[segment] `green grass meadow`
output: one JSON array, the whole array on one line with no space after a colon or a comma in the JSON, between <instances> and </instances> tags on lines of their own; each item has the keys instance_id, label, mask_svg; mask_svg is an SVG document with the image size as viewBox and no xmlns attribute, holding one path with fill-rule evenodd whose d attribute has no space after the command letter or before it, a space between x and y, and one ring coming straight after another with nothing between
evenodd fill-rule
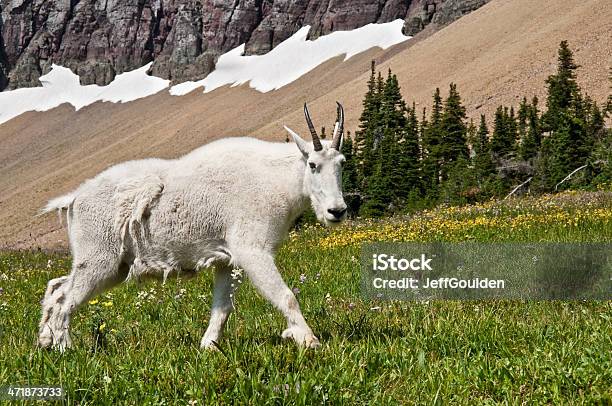
<instances>
[{"instance_id":1,"label":"green grass meadow","mask_svg":"<svg viewBox=\"0 0 612 406\"><path fill-rule=\"evenodd\" d=\"M318 350L303 350L279 337L285 326L284 318L257 294L247 280L239 284L234 297L236 310L230 317L220 351L200 351L199 342L207 324L212 296L212 273L204 271L195 279L142 284L126 283L83 306L72 318L73 348L63 354L35 347L41 300L48 280L70 272L70 255L35 252L0 253L0 385L60 385L66 389L66 404L256 404L612 404L612 303L608 301L535 302L521 301L452 301L410 302L365 300L360 293L359 244L388 229L401 230L391 235L394 240L503 241L585 241L612 242L612 201L610 193L568 193L555 198L515 200L456 210L445 208L384 221L350 222L335 230L309 226L294 234L280 250L277 262L289 287L295 288L305 317L323 344ZM408 226L419 223L417 232Z\"/></svg>"}]
</instances>

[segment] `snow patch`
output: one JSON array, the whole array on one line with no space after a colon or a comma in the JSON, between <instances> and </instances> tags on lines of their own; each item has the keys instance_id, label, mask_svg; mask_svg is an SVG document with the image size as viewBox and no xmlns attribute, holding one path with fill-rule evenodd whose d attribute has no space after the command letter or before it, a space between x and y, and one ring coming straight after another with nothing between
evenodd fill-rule
<instances>
[{"instance_id":1,"label":"snow patch","mask_svg":"<svg viewBox=\"0 0 612 406\"><path fill-rule=\"evenodd\" d=\"M337 56L345 55L344 60L373 47L387 48L411 38L402 34L404 21L400 19L386 24L370 24L351 31L337 31L311 41L306 39L311 26L304 27L265 55L244 56L244 44L221 56L218 61L215 70L204 79L196 82L187 82L170 87L170 95L184 95L202 86L205 92L210 92L224 85L238 86L247 83L253 88L261 92L266 92L278 89L294 81L323 63ZM82 86L77 75L69 69L53 64L50 72L40 77L42 87L17 89L10 91L0 92L0 124L28 111L46 111L68 102L77 110L99 101L105 102L124 103L155 94L169 87L170 81L147 75L152 62L138 69L120 74L107 86L90 85Z\"/></svg>"},{"instance_id":2,"label":"snow patch","mask_svg":"<svg viewBox=\"0 0 612 406\"><path fill-rule=\"evenodd\" d=\"M12 91L0 92L0 124L28 111L46 111L65 103L71 104L77 111L84 107L99 101L117 103L125 103L157 93L169 86L170 81L147 75L152 62L138 69L120 74L107 86L90 85L84 86L80 85L79 77L69 69L53 64L50 72L40 77L42 87L17 89Z\"/></svg>"},{"instance_id":3,"label":"snow patch","mask_svg":"<svg viewBox=\"0 0 612 406\"><path fill-rule=\"evenodd\" d=\"M294 81L323 63L333 58L344 54L346 60L355 55L374 47L385 49L411 38L402 34L403 20L399 19L385 24L371 24L349 31L336 31L312 41L306 39L311 26L305 26L292 36L264 55L244 56L244 44L221 56L218 61L215 70L201 81L181 83L172 87L169 92L174 96L184 95L200 87L204 87L204 93L210 92L224 85L238 86L248 82L251 87L263 93L278 89Z\"/></svg>"}]
</instances>

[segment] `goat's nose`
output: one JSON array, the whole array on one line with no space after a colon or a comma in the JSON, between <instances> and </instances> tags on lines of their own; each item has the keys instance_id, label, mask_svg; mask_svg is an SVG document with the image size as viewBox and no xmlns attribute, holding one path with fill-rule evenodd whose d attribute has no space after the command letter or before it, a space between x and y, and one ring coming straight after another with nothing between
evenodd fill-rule
<instances>
[{"instance_id":1,"label":"goat's nose","mask_svg":"<svg viewBox=\"0 0 612 406\"><path fill-rule=\"evenodd\" d=\"M342 207L344 208L339 208L327 209L328 213L332 214L336 219L339 219L346 213L347 209L346 207Z\"/></svg>"}]
</instances>

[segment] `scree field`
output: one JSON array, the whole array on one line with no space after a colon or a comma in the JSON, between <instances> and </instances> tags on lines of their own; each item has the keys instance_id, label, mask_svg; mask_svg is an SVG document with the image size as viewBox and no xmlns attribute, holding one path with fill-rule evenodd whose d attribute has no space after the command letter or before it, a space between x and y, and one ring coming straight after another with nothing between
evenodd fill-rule
<instances>
[{"instance_id":1,"label":"scree field","mask_svg":"<svg viewBox=\"0 0 612 406\"><path fill-rule=\"evenodd\" d=\"M40 302L48 280L70 272L69 255L17 252L0 254L0 385L62 385L67 392L66 403L95 404L415 404L475 403L534 404L610 404L612 400L612 302L564 302L474 301L396 302L365 300L360 295L359 244L369 241L491 241L612 242L612 193L600 191L528 198L456 208L440 208L390 220L349 222L333 231L312 225L292 234L279 253L277 262L289 286L295 289L305 316L323 344L318 350L302 350L278 337L285 326L282 316L266 303L245 280L236 280L235 308L218 352L200 351L199 342L207 323L212 299L212 273L204 271L194 280L170 280L164 285L157 283L126 283L84 305L73 317L72 334L75 346L64 354L35 347Z\"/></svg>"}]
</instances>

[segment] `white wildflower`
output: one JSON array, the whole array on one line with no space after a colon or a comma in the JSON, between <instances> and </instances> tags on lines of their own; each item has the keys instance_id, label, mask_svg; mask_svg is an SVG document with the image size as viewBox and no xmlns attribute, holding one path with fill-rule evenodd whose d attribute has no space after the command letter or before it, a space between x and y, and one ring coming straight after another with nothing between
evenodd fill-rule
<instances>
[{"instance_id":1,"label":"white wildflower","mask_svg":"<svg viewBox=\"0 0 612 406\"><path fill-rule=\"evenodd\" d=\"M231 275L232 279L237 280L238 280L242 279L243 271L243 270L239 268L236 268L232 270Z\"/></svg>"}]
</instances>

